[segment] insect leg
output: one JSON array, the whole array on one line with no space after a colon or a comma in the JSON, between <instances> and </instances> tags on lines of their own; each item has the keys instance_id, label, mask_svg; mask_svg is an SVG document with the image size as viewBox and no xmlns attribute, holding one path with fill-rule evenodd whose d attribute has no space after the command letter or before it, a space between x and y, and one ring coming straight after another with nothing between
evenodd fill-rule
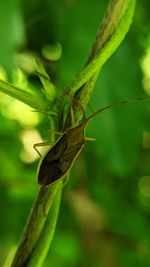
<instances>
[{"instance_id":1,"label":"insect leg","mask_svg":"<svg viewBox=\"0 0 150 267\"><path fill-rule=\"evenodd\" d=\"M38 150L37 147L48 146L54 144L54 142L46 141L48 142L37 143L33 145L33 147L40 157L42 157L42 156Z\"/></svg>"},{"instance_id":2,"label":"insect leg","mask_svg":"<svg viewBox=\"0 0 150 267\"><path fill-rule=\"evenodd\" d=\"M52 129L48 129L49 134L50 133L53 133L61 136L62 135L64 134L61 132L56 131Z\"/></svg>"},{"instance_id":3,"label":"insect leg","mask_svg":"<svg viewBox=\"0 0 150 267\"><path fill-rule=\"evenodd\" d=\"M71 116L71 121L73 128L75 126L75 122L74 113L72 106L71 106L70 110Z\"/></svg>"},{"instance_id":4,"label":"insect leg","mask_svg":"<svg viewBox=\"0 0 150 267\"><path fill-rule=\"evenodd\" d=\"M89 137L85 137L85 140L90 141L96 141L96 138Z\"/></svg>"}]
</instances>

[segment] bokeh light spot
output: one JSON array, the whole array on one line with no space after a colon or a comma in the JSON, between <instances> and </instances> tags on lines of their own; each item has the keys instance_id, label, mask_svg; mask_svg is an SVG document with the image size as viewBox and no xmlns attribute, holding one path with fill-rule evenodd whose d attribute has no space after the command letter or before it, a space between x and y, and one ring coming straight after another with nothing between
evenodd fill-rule
<instances>
[{"instance_id":1,"label":"bokeh light spot","mask_svg":"<svg viewBox=\"0 0 150 267\"><path fill-rule=\"evenodd\" d=\"M145 197L150 198L150 176L145 176L141 177L141 179L139 180L139 184L137 185L139 185L139 189L140 191Z\"/></svg>"}]
</instances>

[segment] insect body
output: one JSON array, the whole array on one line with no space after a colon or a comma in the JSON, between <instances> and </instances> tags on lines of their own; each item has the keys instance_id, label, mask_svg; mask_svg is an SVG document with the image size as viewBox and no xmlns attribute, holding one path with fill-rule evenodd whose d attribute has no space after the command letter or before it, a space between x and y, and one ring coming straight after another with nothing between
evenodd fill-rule
<instances>
[{"instance_id":1,"label":"insect body","mask_svg":"<svg viewBox=\"0 0 150 267\"><path fill-rule=\"evenodd\" d=\"M45 186L63 177L70 169L74 160L85 145L85 136L84 132L86 123L87 123L85 119L78 126L71 128L67 129L65 132L52 148L48 151L41 164L39 169L38 182L40 184Z\"/></svg>"},{"instance_id":2,"label":"insect body","mask_svg":"<svg viewBox=\"0 0 150 267\"><path fill-rule=\"evenodd\" d=\"M132 102L149 99L150 98L137 98L139 99L134 99L110 105L98 110L92 114L89 118L83 120L80 124L75 127L67 129L57 142L55 144L47 153L41 163L38 170L38 183L42 186L46 186L61 178L63 178L68 172L72 166L73 163L76 158L83 148L86 142L85 133L85 128L87 124L92 118L96 116L100 113L108 109Z\"/></svg>"}]
</instances>

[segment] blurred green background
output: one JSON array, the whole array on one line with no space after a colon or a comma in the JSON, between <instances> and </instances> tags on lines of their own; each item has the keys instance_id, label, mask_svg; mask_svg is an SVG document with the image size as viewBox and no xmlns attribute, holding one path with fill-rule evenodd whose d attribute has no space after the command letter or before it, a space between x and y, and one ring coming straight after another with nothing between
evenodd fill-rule
<instances>
[{"instance_id":1,"label":"blurred green background","mask_svg":"<svg viewBox=\"0 0 150 267\"><path fill-rule=\"evenodd\" d=\"M71 173L70 181L65 187L63 194L59 218L52 246L44 266L67 267L150 267L150 103L136 103L108 111L93 120L86 131L88 136L96 137L96 142L88 142L83 152L79 157ZM65 86L80 71L86 60L95 37L99 24L103 17L108 1L104 0L29 0L0 0L0 78L12 82L16 85L27 89L40 90L41 86L35 72L33 57L40 58L52 79L61 87ZM8 267L20 237L28 215L39 189L36 180L36 170L39 158L32 147L34 143L48 139L49 124L45 117L34 112L27 106L12 98L0 93L0 266ZM149 0L144 0L137 3L133 25L123 43L103 69L94 90L90 103L94 110L109 104L123 100L150 94L150 4Z\"/></svg>"}]
</instances>

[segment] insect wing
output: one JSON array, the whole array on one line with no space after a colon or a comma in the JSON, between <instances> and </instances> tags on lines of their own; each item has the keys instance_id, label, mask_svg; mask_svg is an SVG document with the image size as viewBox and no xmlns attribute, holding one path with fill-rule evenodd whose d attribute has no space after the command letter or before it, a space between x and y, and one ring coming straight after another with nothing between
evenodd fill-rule
<instances>
[{"instance_id":1,"label":"insect wing","mask_svg":"<svg viewBox=\"0 0 150 267\"><path fill-rule=\"evenodd\" d=\"M63 156L64 157L60 159L61 163L61 170L62 174L63 174L68 171L71 167L74 161L82 149L84 145L85 144L81 143L79 144L74 147L70 148L66 150Z\"/></svg>"},{"instance_id":2,"label":"insect wing","mask_svg":"<svg viewBox=\"0 0 150 267\"><path fill-rule=\"evenodd\" d=\"M52 154L53 156L54 151L49 151L44 159L41 164L39 172L38 181L39 184L46 186L59 179L63 177L70 169L74 161L84 145L82 142L74 147L67 147L67 145L66 145L63 147L61 155L56 159L50 160L50 155Z\"/></svg>"},{"instance_id":3,"label":"insect wing","mask_svg":"<svg viewBox=\"0 0 150 267\"><path fill-rule=\"evenodd\" d=\"M60 158L64 152L67 146L65 135L65 133L56 143L47 153L45 156L43 162L46 158L46 161L50 162L54 160L56 160Z\"/></svg>"},{"instance_id":4,"label":"insect wing","mask_svg":"<svg viewBox=\"0 0 150 267\"><path fill-rule=\"evenodd\" d=\"M60 176L61 175L60 160L60 159L62 156L66 147L66 143L65 141L64 134L58 141L47 153L39 166L38 175L38 183L41 185L46 185L51 183L55 180L59 173Z\"/></svg>"},{"instance_id":5,"label":"insect wing","mask_svg":"<svg viewBox=\"0 0 150 267\"><path fill-rule=\"evenodd\" d=\"M54 160L50 162L46 161L42 162L40 169L40 172L38 178L38 183L45 186L49 184L50 184L56 180L59 175L61 176L61 173L60 164L59 160Z\"/></svg>"}]
</instances>

